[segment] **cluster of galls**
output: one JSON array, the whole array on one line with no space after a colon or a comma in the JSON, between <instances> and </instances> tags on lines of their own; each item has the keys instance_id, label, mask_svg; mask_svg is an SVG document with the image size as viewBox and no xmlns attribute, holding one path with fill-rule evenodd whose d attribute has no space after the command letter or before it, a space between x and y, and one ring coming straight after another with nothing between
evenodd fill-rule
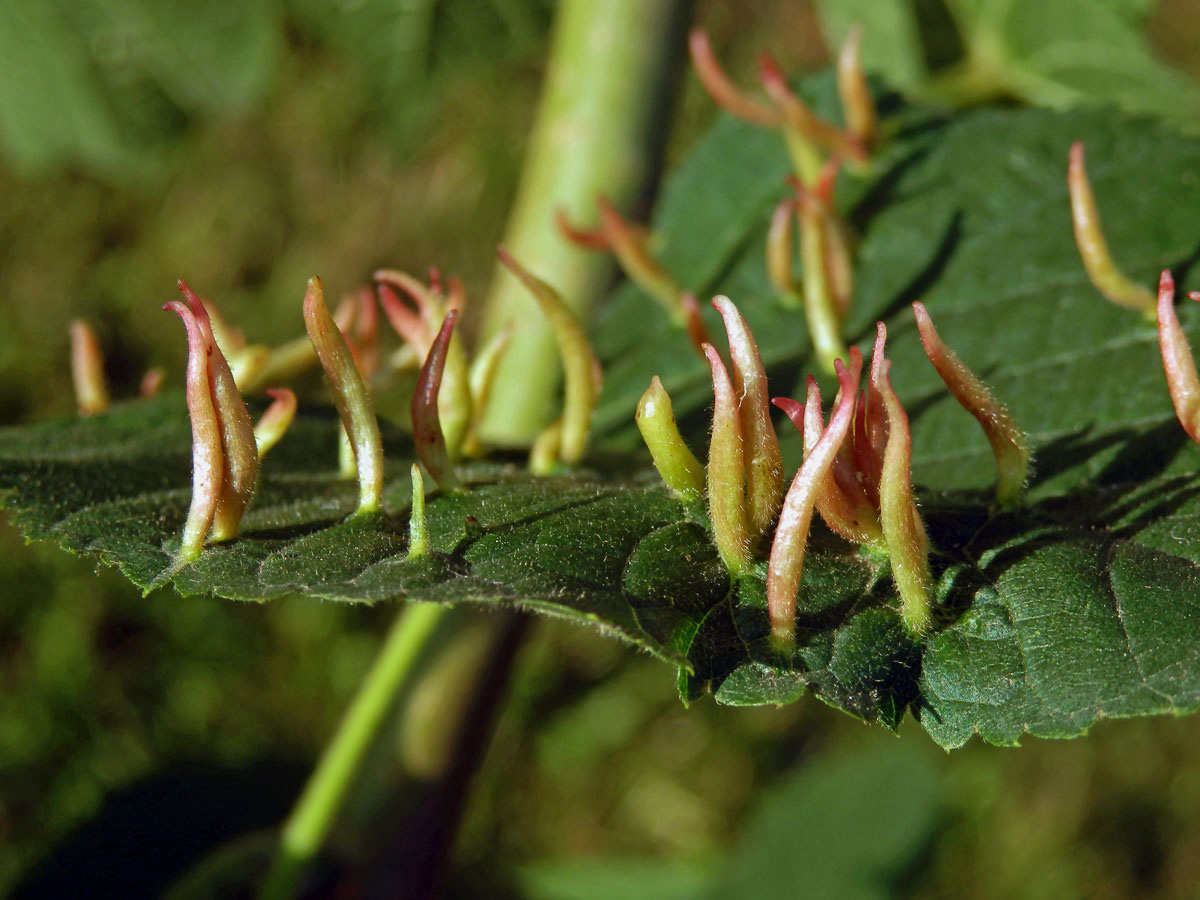
<instances>
[{"instance_id":1,"label":"cluster of galls","mask_svg":"<svg viewBox=\"0 0 1200 900\"><path fill-rule=\"evenodd\" d=\"M371 514L380 508L384 475L382 440L368 384L404 368L418 369L410 410L414 445L421 464L442 491L463 489L454 467L462 458L482 456L477 430L489 397L497 362L509 339L507 329L470 359L454 329L465 299L461 284L452 278L444 291L436 269L428 286L401 271L376 271L374 291L366 287L346 297L334 313L327 307L320 278L310 278L302 306L307 336L275 348L248 343L242 333L226 325L211 302L200 299L182 280L178 283L185 300L164 304L183 319L188 339L186 398L192 427L193 461L192 498L173 570L196 560L206 544L233 539L251 499L261 459L283 436L297 411L296 394L281 385L320 363L342 422L340 468L344 476L358 479L359 499L356 514ZM501 248L500 259L530 290L556 334L565 369L564 414L539 437L531 451L530 464L535 473L580 462L586 446L591 415L599 392L599 367L577 319L554 290L523 268ZM78 321L71 326L73 378L81 414L101 413L109 404L100 348L90 327ZM429 550L424 523L424 480L414 463L410 556L420 556ZM265 391L274 400L255 425L241 392ZM383 353L379 310L403 343L393 353ZM153 370L143 382L142 396L154 394L162 382L161 371Z\"/></svg>"},{"instance_id":2,"label":"cluster of galls","mask_svg":"<svg viewBox=\"0 0 1200 900\"><path fill-rule=\"evenodd\" d=\"M922 634L929 625L932 606L932 580L928 562L929 542L914 499L910 473L911 441L908 418L892 387L885 352L886 328L879 323L868 377L863 380L863 356L855 346L835 365L839 386L827 424L824 420L817 381L809 375L805 405L788 398L773 399L803 435L804 461L784 496L780 447L771 421L765 372L753 336L731 300L719 296L712 302L724 321L729 347L730 367L710 343L703 348L711 370L715 401L707 467L702 467L677 431L669 397L656 377L638 405L637 423L665 482L685 504L707 499L708 516L722 560L735 577L749 570L768 541L767 600L773 638L784 645L794 642L795 611L813 513L817 512L832 531L890 561L904 623L913 634ZM923 305L912 305L925 351L954 397L980 422L995 452L998 470L997 503L1003 507L1018 501L1031 459L1027 442L1003 406L940 339Z\"/></svg>"},{"instance_id":3,"label":"cluster of galls","mask_svg":"<svg viewBox=\"0 0 1200 900\"><path fill-rule=\"evenodd\" d=\"M818 513L832 531L890 564L905 626L916 636L928 629L934 602L928 540L913 494L909 420L891 385L885 326L879 322L869 372L857 347L846 348L841 326L853 293L851 231L837 213L833 193L840 166L861 173L879 137L874 108L859 60L860 31L854 29L840 53L837 72L845 129L821 120L789 89L775 61L764 55L760 67L767 103L741 93L722 72L702 31L693 32L689 46L699 78L718 104L743 119L781 131L796 171L768 229L766 269L781 304L803 307L816 358L839 382L827 423L816 381L809 375L805 402L769 397L764 366L748 325L728 297L713 299L729 341L728 367L706 333L696 296L680 288L652 257L646 231L626 221L600 197L600 225L591 230L573 226L559 213L562 234L579 245L612 251L627 276L658 302L708 363L715 396L707 465L699 463L676 428L670 398L656 376L637 407L637 424L665 483L685 505L705 510L721 559L736 578L767 557L767 600L773 638L783 648L794 644L795 612L813 513ZM507 331L470 359L454 330L466 297L454 278L444 287L435 269L429 286L399 271L380 270L371 288L352 294L331 315L318 278L310 279L302 308L308 336L274 349L250 344L180 281L185 300L165 304L183 319L188 335L187 400L193 431L193 495L175 567L194 561L206 543L232 539L252 495L260 459L287 429L296 409L295 394L278 386L319 361L325 373L343 424L341 470L359 483L359 515L379 509L383 480L382 443L367 383L398 368L419 368L410 410L414 443L421 464L442 490L461 490L455 464L483 453L477 432ZM1156 298L1120 272L1107 251L1079 146L1070 151L1068 182L1076 240L1089 278L1106 298L1157 319L1164 368L1176 414L1190 436L1200 443L1200 378L1173 306L1173 282L1164 270ZM537 473L581 462L600 385L601 371L579 322L554 290L500 249L500 259L527 287L552 326L564 367L563 414L532 443L529 466ZM924 351L955 399L980 422L997 464L996 506L1012 507L1021 497L1031 461L1029 444L1002 404L940 339L923 304L912 305ZM72 368L81 413L99 413L108 403L99 348L88 326L72 323ZM803 435L804 460L785 495L780 447L769 410L773 401ZM429 552L424 523L424 481L414 463L410 557ZM240 391L267 389L274 402L253 425ZM386 357L380 346L379 308L404 345ZM793 221L798 219L803 283L793 277ZM153 369L143 381L142 394L157 391L163 373Z\"/></svg>"}]
</instances>

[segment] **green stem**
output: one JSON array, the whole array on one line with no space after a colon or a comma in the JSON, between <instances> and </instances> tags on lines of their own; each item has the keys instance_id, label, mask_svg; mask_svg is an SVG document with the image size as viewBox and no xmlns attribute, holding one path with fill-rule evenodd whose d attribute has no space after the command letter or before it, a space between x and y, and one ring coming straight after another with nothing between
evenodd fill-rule
<instances>
[{"instance_id":1,"label":"green stem","mask_svg":"<svg viewBox=\"0 0 1200 900\"><path fill-rule=\"evenodd\" d=\"M284 826L275 858L258 895L259 900L288 900L293 897L305 870L319 850L344 803L347 793L386 717L397 693L407 680L424 645L448 607L431 603L409 605L392 626L377 657Z\"/></svg>"},{"instance_id":2,"label":"green stem","mask_svg":"<svg viewBox=\"0 0 1200 900\"><path fill-rule=\"evenodd\" d=\"M625 210L652 172L669 79L667 69L681 43L690 0L560 0L545 83L519 189L504 238L504 245L520 263L558 290L575 313L583 318L609 278L612 263L605 255L572 246L554 230L554 211L562 207L575 222L588 222L596 217L596 196L602 194ZM556 415L559 365L552 333L529 297L509 274L497 272L484 310L483 341L513 322L513 336L498 369L490 403L481 425L481 437L496 444L527 444Z\"/></svg>"}]
</instances>

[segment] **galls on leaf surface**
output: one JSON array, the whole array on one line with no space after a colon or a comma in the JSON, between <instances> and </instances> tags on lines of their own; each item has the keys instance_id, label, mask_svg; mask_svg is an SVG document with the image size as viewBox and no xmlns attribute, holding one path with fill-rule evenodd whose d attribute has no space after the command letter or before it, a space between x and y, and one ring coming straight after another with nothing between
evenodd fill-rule
<instances>
[{"instance_id":1,"label":"galls on leaf surface","mask_svg":"<svg viewBox=\"0 0 1200 900\"><path fill-rule=\"evenodd\" d=\"M409 412L417 458L442 491L458 491L463 486L455 467L464 452L474 456L483 452L475 432L489 397L497 362L509 338L504 330L470 362L454 327L466 298L460 282L432 270L429 286L395 269L375 272L377 290L363 288L347 296L333 313L327 306L320 278L309 278L302 307L307 339L266 351L252 373L273 401L254 426L220 342L240 353L252 349L240 332L213 318L216 309L179 282L188 303L173 301L165 306L182 318L188 335L187 401L193 429L193 493L176 565L195 561L206 543L233 539L252 496L260 459L282 438L297 411L296 394L276 385L318 362L322 368L342 424L343 471L359 482L358 515L381 510L384 479L383 446L369 386L376 376L419 365ZM501 259L528 287L553 328L567 372L563 416L547 430L531 450L531 465L542 470L579 463L585 450L600 383L599 364L577 319L551 287L535 277L500 249ZM89 330L81 325L72 329L72 355L82 412L98 409L106 399L98 348ZM412 557L429 552L423 523L424 483L416 473L413 484ZM406 345L390 356L382 351L376 295L386 319ZM416 304L411 309L400 295Z\"/></svg>"},{"instance_id":2,"label":"galls on leaf surface","mask_svg":"<svg viewBox=\"0 0 1200 900\"><path fill-rule=\"evenodd\" d=\"M229 366L215 340L204 305L185 283L180 280L179 287L188 303L172 300L163 306L181 317L188 337L187 402L193 430L193 491L178 558L182 564L198 557L206 538L223 542L236 537L241 519L250 501L258 468L259 457L251 416L234 382Z\"/></svg>"},{"instance_id":3,"label":"galls on leaf surface","mask_svg":"<svg viewBox=\"0 0 1200 900\"><path fill-rule=\"evenodd\" d=\"M827 425L822 414L820 389L809 375L805 405L785 397L773 399L804 437L804 460L781 503L782 475L778 443L769 414L765 370L746 322L730 299L720 296L713 301L726 324L734 377L714 346L704 346L714 390L713 424L703 487L714 541L729 572L737 577L751 570L766 538L770 539L766 570L767 608L773 643L784 649L794 644L796 608L813 514L818 512L831 530L875 557L887 557L900 603L899 613L908 631L919 636L930 627L933 604L933 577L929 560L931 545L918 510L911 479L912 445L908 418L892 386L884 325L878 322L869 375L863 379L863 356L856 346L849 349L846 361L834 361L839 387ZM914 303L914 312L927 354L956 398L982 424L998 460L997 496L1003 506L1020 497L1029 463L1028 443L1005 409L940 339L925 308ZM683 502L693 503L701 490L700 466L675 429L667 393L656 377L639 405L638 422L655 463L669 487Z\"/></svg>"},{"instance_id":4,"label":"galls on leaf surface","mask_svg":"<svg viewBox=\"0 0 1200 900\"><path fill-rule=\"evenodd\" d=\"M1174 280L1168 270L1163 270L1160 277L1156 310L1160 350L1164 370L1173 407L1177 418L1187 434L1195 441L1200 443L1200 383L1193 354L1174 308ZM1191 292L1188 296L1194 301L1200 301L1200 292Z\"/></svg>"}]
</instances>

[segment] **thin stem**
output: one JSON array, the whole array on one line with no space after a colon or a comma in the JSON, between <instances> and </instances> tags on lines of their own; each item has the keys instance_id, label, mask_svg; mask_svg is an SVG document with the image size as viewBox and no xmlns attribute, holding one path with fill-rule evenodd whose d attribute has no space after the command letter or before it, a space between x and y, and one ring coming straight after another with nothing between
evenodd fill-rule
<instances>
[{"instance_id":1,"label":"thin stem","mask_svg":"<svg viewBox=\"0 0 1200 900\"><path fill-rule=\"evenodd\" d=\"M411 604L399 615L385 639L383 646L283 828L276 856L259 892L259 900L288 900L293 897L306 868L320 849L345 801L349 789L378 733L399 690L409 678L422 649L447 609L443 604Z\"/></svg>"},{"instance_id":2,"label":"thin stem","mask_svg":"<svg viewBox=\"0 0 1200 900\"><path fill-rule=\"evenodd\" d=\"M662 108L670 86L664 72L682 45L689 0L609 0L563 0L558 5L547 76L519 190L502 243L560 291L569 306L582 319L607 282L612 263L603 256L572 245L560 236L554 223L555 210L562 208L572 221L583 222L594 213L596 195L605 195L617 208L626 209L651 172L665 117ZM559 360L549 325L536 314L529 298L512 278L496 277L484 309L483 340L513 324L513 337L500 363L490 403L479 428L484 441L506 444L528 444L551 419L557 403Z\"/></svg>"}]
</instances>

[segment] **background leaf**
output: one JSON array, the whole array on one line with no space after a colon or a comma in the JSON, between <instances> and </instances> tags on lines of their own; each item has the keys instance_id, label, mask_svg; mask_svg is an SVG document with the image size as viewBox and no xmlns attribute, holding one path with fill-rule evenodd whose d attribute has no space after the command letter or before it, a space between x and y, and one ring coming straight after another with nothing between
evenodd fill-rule
<instances>
[{"instance_id":1,"label":"background leaf","mask_svg":"<svg viewBox=\"0 0 1200 900\"><path fill-rule=\"evenodd\" d=\"M963 102L1005 96L1040 105L1060 108L1080 103L1111 103L1133 112L1149 113L1190 127L1200 107L1200 84L1164 63L1142 32L1153 5L1142 0L1055 0L1046 3L1035 0L818 0L817 4L826 38L838 47L853 23L864 26L864 60L892 84L914 95Z\"/></svg>"},{"instance_id":2,"label":"background leaf","mask_svg":"<svg viewBox=\"0 0 1200 900\"><path fill-rule=\"evenodd\" d=\"M275 74L282 46L278 7L270 0L256 0L223 6L217 15L203 6L179 0L159 3L148 0L104 0L96 3L55 0L45 3L15 0L0 11L0 47L6 64L0 68L0 147L18 170L33 173L78 164L109 176L129 177L135 168L153 161L148 149L179 128L185 115L237 112L260 99Z\"/></svg>"}]
</instances>

